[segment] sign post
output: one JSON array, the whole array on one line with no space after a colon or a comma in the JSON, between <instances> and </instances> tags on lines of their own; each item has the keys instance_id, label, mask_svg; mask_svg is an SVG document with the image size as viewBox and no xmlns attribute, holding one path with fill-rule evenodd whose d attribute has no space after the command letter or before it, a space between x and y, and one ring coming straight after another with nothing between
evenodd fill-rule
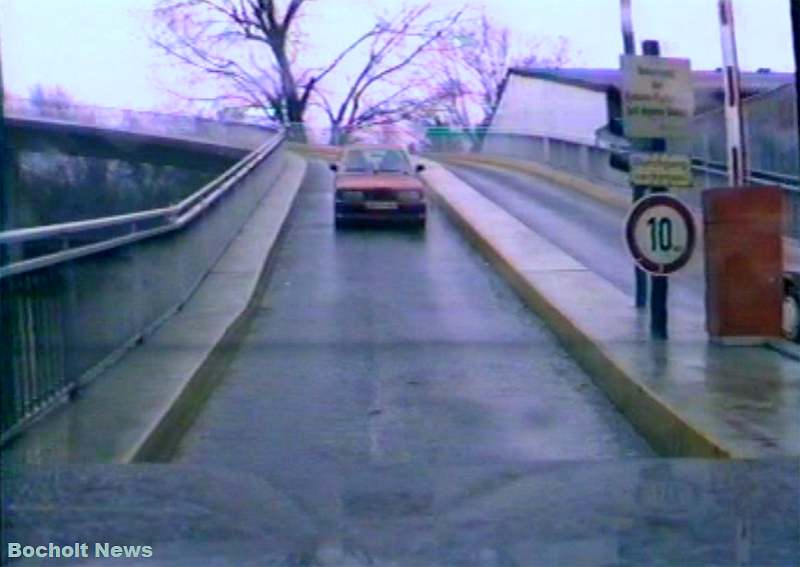
<instances>
[{"instance_id":1,"label":"sign post","mask_svg":"<svg viewBox=\"0 0 800 567\"><path fill-rule=\"evenodd\" d=\"M650 191L655 194L667 192L671 181L678 181L683 187L691 182L689 159L665 155L667 138L687 136L690 121L694 113L694 104L690 65L687 59L661 58L658 41L643 41L643 57L626 55L621 58L623 81L622 105L625 136L635 140L638 147L646 148L649 155L631 158L632 182L652 181ZM650 317L651 333L654 337L666 339L668 335L668 313L667 309L668 279L655 271L651 277Z\"/></svg>"}]
</instances>

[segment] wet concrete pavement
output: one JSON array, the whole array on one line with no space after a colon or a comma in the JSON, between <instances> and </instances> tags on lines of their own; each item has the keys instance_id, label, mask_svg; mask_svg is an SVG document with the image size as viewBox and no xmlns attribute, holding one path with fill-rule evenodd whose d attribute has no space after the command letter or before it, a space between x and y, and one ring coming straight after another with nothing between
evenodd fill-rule
<instances>
[{"instance_id":1,"label":"wet concrete pavement","mask_svg":"<svg viewBox=\"0 0 800 567\"><path fill-rule=\"evenodd\" d=\"M293 212L268 285L257 314L224 383L185 440L179 460L187 462L224 461L220 451L233 458L263 458L268 467L275 461L275 451L328 453L345 463L429 463L453 458L470 462L487 458L516 462L546 458L607 458L649 454L644 445L573 362L548 331L438 211L433 211L426 232L371 229L337 232L332 227L331 177L318 165L311 165ZM231 435L269 445L269 450L255 456L240 443L226 443Z\"/></svg>"},{"instance_id":2,"label":"wet concrete pavement","mask_svg":"<svg viewBox=\"0 0 800 567\"><path fill-rule=\"evenodd\" d=\"M224 382L181 445L177 462L231 467L283 482L314 510L333 504L339 483L364 467L402 467L429 478L445 465L472 466L483 463L517 465L547 459L603 459L651 455L649 449L555 341L551 334L436 210L432 212L426 232L370 229L334 232L329 174L318 164L310 166L262 302Z\"/></svg>"},{"instance_id":3,"label":"wet concrete pavement","mask_svg":"<svg viewBox=\"0 0 800 567\"><path fill-rule=\"evenodd\" d=\"M648 447L561 348L550 333L435 209L425 232L371 229L337 232L332 228L331 178L319 164L310 165L259 311L228 370L226 378L182 443L175 461L182 464L224 468L253 474L278 487L333 535L340 531L346 516L365 518L422 512L429 506L404 495L422 490L432 499L437 486L497 482L509 470L546 460L577 459L613 459L652 455ZM453 468L470 471L467 475L453 474Z\"/></svg>"}]
</instances>

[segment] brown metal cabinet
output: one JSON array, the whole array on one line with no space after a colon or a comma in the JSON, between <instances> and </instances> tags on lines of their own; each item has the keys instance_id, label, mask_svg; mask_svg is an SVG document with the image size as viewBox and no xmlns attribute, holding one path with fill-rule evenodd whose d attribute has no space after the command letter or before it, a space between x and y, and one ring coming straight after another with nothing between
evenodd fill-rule
<instances>
[{"instance_id":1,"label":"brown metal cabinet","mask_svg":"<svg viewBox=\"0 0 800 567\"><path fill-rule=\"evenodd\" d=\"M782 276L783 266L782 238L785 209L785 197L781 189L773 187L713 188L703 193L703 203L705 238L706 294L707 329L711 337L717 339L753 339L777 337L781 335L783 288Z\"/></svg>"}]
</instances>

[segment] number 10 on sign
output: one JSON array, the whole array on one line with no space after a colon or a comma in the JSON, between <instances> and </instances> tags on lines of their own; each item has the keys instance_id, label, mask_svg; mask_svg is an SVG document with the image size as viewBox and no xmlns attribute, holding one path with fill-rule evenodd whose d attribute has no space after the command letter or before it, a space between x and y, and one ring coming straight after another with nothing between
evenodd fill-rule
<instances>
[{"instance_id":1,"label":"number 10 on sign","mask_svg":"<svg viewBox=\"0 0 800 567\"><path fill-rule=\"evenodd\" d=\"M659 253L667 255L673 252L679 252L682 248L673 246L673 220L667 215L661 217L654 215L647 220L647 224L650 228L650 242L651 250L654 254Z\"/></svg>"},{"instance_id":2,"label":"number 10 on sign","mask_svg":"<svg viewBox=\"0 0 800 567\"><path fill-rule=\"evenodd\" d=\"M657 194L640 199L631 210L625 223L625 238L628 249L636 263L644 270L659 275L668 275L684 267L690 259L695 246L696 232L693 216L687 207L679 200L671 196L663 194Z\"/></svg>"}]
</instances>

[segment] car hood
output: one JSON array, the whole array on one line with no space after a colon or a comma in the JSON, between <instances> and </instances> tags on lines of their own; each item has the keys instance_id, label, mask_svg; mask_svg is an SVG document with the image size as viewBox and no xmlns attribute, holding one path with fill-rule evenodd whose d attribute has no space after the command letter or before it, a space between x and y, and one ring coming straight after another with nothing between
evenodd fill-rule
<instances>
[{"instance_id":1,"label":"car hood","mask_svg":"<svg viewBox=\"0 0 800 567\"><path fill-rule=\"evenodd\" d=\"M322 478L303 497L256 469L237 471L214 464L54 465L2 467L4 536L9 542L92 542L152 546L152 565L258 565L447 566L570 565L715 564L741 547L754 564L797 564L798 459L727 460L639 458L584 460L521 461L479 467L473 462L422 469L412 455L406 464L372 462ZM755 526L766 537L742 537L735 525ZM83 565L107 565L106 561L90 557Z\"/></svg>"},{"instance_id":2,"label":"car hood","mask_svg":"<svg viewBox=\"0 0 800 567\"><path fill-rule=\"evenodd\" d=\"M363 190L378 189L419 190L424 188L422 182L414 176L408 175L386 174L378 174L374 175L338 175L335 180L335 187L338 189L342 188Z\"/></svg>"}]
</instances>

